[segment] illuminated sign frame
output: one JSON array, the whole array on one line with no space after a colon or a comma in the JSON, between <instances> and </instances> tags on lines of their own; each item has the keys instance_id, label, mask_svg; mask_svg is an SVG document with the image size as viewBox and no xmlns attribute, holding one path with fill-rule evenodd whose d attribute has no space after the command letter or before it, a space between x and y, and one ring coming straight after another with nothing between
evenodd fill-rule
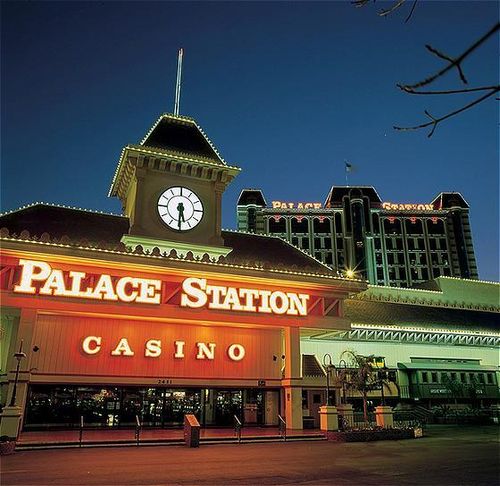
<instances>
[{"instance_id":1,"label":"illuminated sign frame","mask_svg":"<svg viewBox=\"0 0 500 486\"><path fill-rule=\"evenodd\" d=\"M85 272L72 270L66 271L52 267L48 262L20 259L18 265L22 268L19 283L13 286L13 292L23 294L75 298L128 303L161 305L163 281L159 279L154 279L126 276L115 278L108 274L99 274L96 282L90 282ZM310 294L251 288L240 288L209 284L205 278L190 277L182 280L180 306L188 308L205 308L217 310L296 316L307 316Z\"/></svg>"}]
</instances>

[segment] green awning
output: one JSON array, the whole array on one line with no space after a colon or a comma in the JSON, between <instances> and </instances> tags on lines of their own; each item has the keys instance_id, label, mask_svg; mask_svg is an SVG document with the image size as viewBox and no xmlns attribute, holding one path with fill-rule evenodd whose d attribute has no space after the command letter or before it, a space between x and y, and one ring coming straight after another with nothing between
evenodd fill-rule
<instances>
[{"instance_id":1,"label":"green awning","mask_svg":"<svg viewBox=\"0 0 500 486\"><path fill-rule=\"evenodd\" d=\"M419 362L417 363L397 363L397 368L405 370L441 370L452 371L452 370L463 371L494 372L499 371L499 367L491 366L487 366L470 363L446 362L441 363L431 362Z\"/></svg>"}]
</instances>

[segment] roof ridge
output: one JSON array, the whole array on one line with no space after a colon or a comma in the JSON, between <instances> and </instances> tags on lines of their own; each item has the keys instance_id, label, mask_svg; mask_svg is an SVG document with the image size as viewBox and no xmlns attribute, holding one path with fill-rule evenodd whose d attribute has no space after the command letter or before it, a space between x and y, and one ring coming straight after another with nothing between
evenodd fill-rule
<instances>
[{"instance_id":1,"label":"roof ridge","mask_svg":"<svg viewBox=\"0 0 500 486\"><path fill-rule=\"evenodd\" d=\"M118 214L113 213L109 213L99 210L94 210L72 206L62 205L64 204L49 203L41 201L37 201L19 207L15 209L0 213L0 217L6 216L17 212L23 210L38 206L38 205L63 209L67 209L85 212L93 214L97 214L116 217L127 218L126 216Z\"/></svg>"}]
</instances>

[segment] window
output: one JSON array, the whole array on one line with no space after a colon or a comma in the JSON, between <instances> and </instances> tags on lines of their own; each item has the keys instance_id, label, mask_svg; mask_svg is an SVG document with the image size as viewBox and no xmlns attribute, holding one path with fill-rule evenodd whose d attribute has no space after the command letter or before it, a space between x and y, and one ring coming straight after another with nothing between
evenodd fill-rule
<instances>
[{"instance_id":1,"label":"window","mask_svg":"<svg viewBox=\"0 0 500 486\"><path fill-rule=\"evenodd\" d=\"M384 279L384 275L383 268L381 267L377 267L377 278L379 281L383 281Z\"/></svg>"},{"instance_id":2,"label":"window","mask_svg":"<svg viewBox=\"0 0 500 486\"><path fill-rule=\"evenodd\" d=\"M466 373L462 373L464 372L460 373L460 380L462 383L466 383L467 381L466 377Z\"/></svg>"},{"instance_id":3,"label":"window","mask_svg":"<svg viewBox=\"0 0 500 486\"><path fill-rule=\"evenodd\" d=\"M428 383L428 372L423 372L421 373L422 377L422 382L424 383Z\"/></svg>"},{"instance_id":4,"label":"window","mask_svg":"<svg viewBox=\"0 0 500 486\"><path fill-rule=\"evenodd\" d=\"M308 250L309 250L309 238L305 237L307 238L302 238L301 248Z\"/></svg>"},{"instance_id":5,"label":"window","mask_svg":"<svg viewBox=\"0 0 500 486\"><path fill-rule=\"evenodd\" d=\"M321 238L316 237L315 239L314 237L314 245L315 249L320 249L322 247L321 242Z\"/></svg>"},{"instance_id":6,"label":"window","mask_svg":"<svg viewBox=\"0 0 500 486\"><path fill-rule=\"evenodd\" d=\"M388 253L387 256L387 260L388 264L392 265L393 263L394 265L394 254L392 253Z\"/></svg>"},{"instance_id":7,"label":"window","mask_svg":"<svg viewBox=\"0 0 500 486\"><path fill-rule=\"evenodd\" d=\"M478 374L479 382L482 384L486 383L485 382L485 375L484 373L480 373Z\"/></svg>"},{"instance_id":8,"label":"window","mask_svg":"<svg viewBox=\"0 0 500 486\"><path fill-rule=\"evenodd\" d=\"M325 249L331 249L332 247L332 241L330 237L323 239L323 244Z\"/></svg>"},{"instance_id":9,"label":"window","mask_svg":"<svg viewBox=\"0 0 500 486\"><path fill-rule=\"evenodd\" d=\"M375 249L376 249L380 250L381 248L381 240L380 238L376 238L374 239L374 243Z\"/></svg>"},{"instance_id":10,"label":"window","mask_svg":"<svg viewBox=\"0 0 500 486\"><path fill-rule=\"evenodd\" d=\"M309 228L308 219L303 217L301 218L292 218L291 223L291 229L292 233L307 233L309 232Z\"/></svg>"},{"instance_id":11,"label":"window","mask_svg":"<svg viewBox=\"0 0 500 486\"><path fill-rule=\"evenodd\" d=\"M387 238L386 241L386 250L392 250L393 248L392 240L389 238Z\"/></svg>"},{"instance_id":12,"label":"window","mask_svg":"<svg viewBox=\"0 0 500 486\"><path fill-rule=\"evenodd\" d=\"M277 220L273 217L272 217L268 219L269 223L269 232L272 233L286 233L286 219L282 217Z\"/></svg>"},{"instance_id":13,"label":"window","mask_svg":"<svg viewBox=\"0 0 500 486\"><path fill-rule=\"evenodd\" d=\"M431 379L432 383L436 383L440 382L438 380L438 373L436 372L432 372L431 375Z\"/></svg>"},{"instance_id":14,"label":"window","mask_svg":"<svg viewBox=\"0 0 500 486\"><path fill-rule=\"evenodd\" d=\"M326 254L325 263L329 265L332 265L333 263L333 256L330 252Z\"/></svg>"},{"instance_id":15,"label":"window","mask_svg":"<svg viewBox=\"0 0 500 486\"><path fill-rule=\"evenodd\" d=\"M454 372L453 371L450 375L451 380L454 381L457 379L457 374Z\"/></svg>"},{"instance_id":16,"label":"window","mask_svg":"<svg viewBox=\"0 0 500 486\"><path fill-rule=\"evenodd\" d=\"M376 263L380 265L381 265L383 261L382 256L382 254L380 253L376 253L375 257L376 259Z\"/></svg>"},{"instance_id":17,"label":"window","mask_svg":"<svg viewBox=\"0 0 500 486\"><path fill-rule=\"evenodd\" d=\"M337 249L343 249L344 245L343 244L343 239L341 238L337 238Z\"/></svg>"},{"instance_id":18,"label":"window","mask_svg":"<svg viewBox=\"0 0 500 486\"><path fill-rule=\"evenodd\" d=\"M489 373L485 376L487 376L487 382L488 384L492 384L494 383L494 379L492 378L494 378L493 373Z\"/></svg>"}]
</instances>

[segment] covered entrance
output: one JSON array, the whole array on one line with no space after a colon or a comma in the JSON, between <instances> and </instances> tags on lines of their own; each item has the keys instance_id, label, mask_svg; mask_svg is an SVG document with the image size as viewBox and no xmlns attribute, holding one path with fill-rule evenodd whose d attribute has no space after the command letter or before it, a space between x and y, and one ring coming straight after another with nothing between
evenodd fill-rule
<instances>
[{"instance_id":1,"label":"covered entrance","mask_svg":"<svg viewBox=\"0 0 500 486\"><path fill-rule=\"evenodd\" d=\"M23 430L69 429L79 427L81 416L86 427L107 428L134 427L138 416L143 427L162 428L182 426L185 414L195 414L203 426L234 426L235 416L246 426L274 425L277 421L277 415L279 408L279 390L245 389L227 389L116 387L106 387L50 385L30 385Z\"/></svg>"}]
</instances>

